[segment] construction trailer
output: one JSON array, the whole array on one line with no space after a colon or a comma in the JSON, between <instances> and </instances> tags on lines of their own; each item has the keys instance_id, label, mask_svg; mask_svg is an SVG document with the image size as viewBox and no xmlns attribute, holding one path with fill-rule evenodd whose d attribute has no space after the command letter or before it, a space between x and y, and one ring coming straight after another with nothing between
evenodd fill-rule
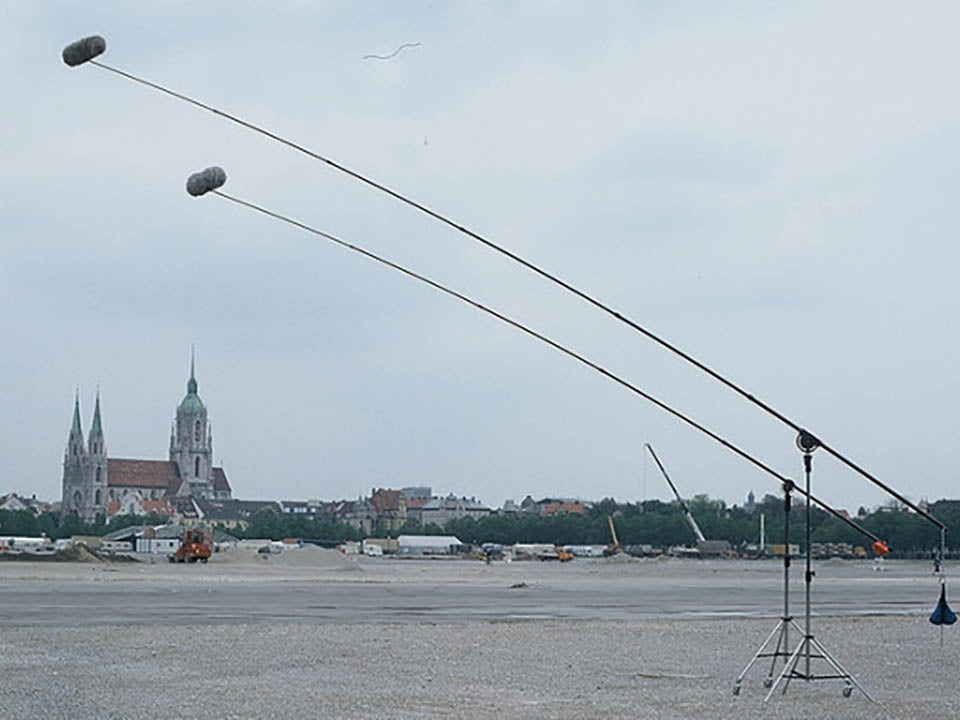
<instances>
[{"instance_id":1,"label":"construction trailer","mask_svg":"<svg viewBox=\"0 0 960 720\"><path fill-rule=\"evenodd\" d=\"M134 544L132 541L110 540L105 540L100 544L99 551L103 553L132 552L134 551Z\"/></svg>"},{"instance_id":2,"label":"construction trailer","mask_svg":"<svg viewBox=\"0 0 960 720\"><path fill-rule=\"evenodd\" d=\"M810 544L813 558L831 558L835 557L849 559L862 559L867 557L867 551L861 546L853 546L852 544L844 542L814 542Z\"/></svg>"},{"instance_id":3,"label":"construction trailer","mask_svg":"<svg viewBox=\"0 0 960 720\"><path fill-rule=\"evenodd\" d=\"M783 557L786 551L788 546L782 543L777 543L769 546L776 557ZM789 557L800 557L800 545L795 543L789 543Z\"/></svg>"},{"instance_id":4,"label":"construction trailer","mask_svg":"<svg viewBox=\"0 0 960 720\"><path fill-rule=\"evenodd\" d=\"M169 555L176 552L180 544L180 538L141 537L136 538L136 552L144 554L165 555Z\"/></svg>"},{"instance_id":5,"label":"construction trailer","mask_svg":"<svg viewBox=\"0 0 960 720\"><path fill-rule=\"evenodd\" d=\"M512 546L513 557L518 560L549 559L557 559L555 545L546 543L517 543Z\"/></svg>"},{"instance_id":6,"label":"construction trailer","mask_svg":"<svg viewBox=\"0 0 960 720\"><path fill-rule=\"evenodd\" d=\"M705 540L697 543L696 547L699 552L701 557L725 557L731 555L731 548L729 542L725 540Z\"/></svg>"},{"instance_id":7,"label":"construction trailer","mask_svg":"<svg viewBox=\"0 0 960 720\"><path fill-rule=\"evenodd\" d=\"M53 546L52 540L44 536L39 537L17 536L0 536L0 552L11 554L17 554L21 552L28 551L27 552L46 549Z\"/></svg>"},{"instance_id":8,"label":"construction trailer","mask_svg":"<svg viewBox=\"0 0 960 720\"><path fill-rule=\"evenodd\" d=\"M371 555L377 551L369 549L375 546L381 551L377 554L393 554L399 551L399 543L397 539L391 538L367 538L362 541L361 546L363 554Z\"/></svg>"},{"instance_id":9,"label":"construction trailer","mask_svg":"<svg viewBox=\"0 0 960 720\"><path fill-rule=\"evenodd\" d=\"M602 545L566 545L562 548L576 557L603 557L606 546Z\"/></svg>"}]
</instances>

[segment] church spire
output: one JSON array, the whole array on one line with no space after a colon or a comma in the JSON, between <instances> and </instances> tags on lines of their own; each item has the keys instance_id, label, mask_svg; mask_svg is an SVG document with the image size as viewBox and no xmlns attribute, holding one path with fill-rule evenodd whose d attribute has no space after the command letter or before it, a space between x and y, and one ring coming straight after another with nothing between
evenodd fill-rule
<instances>
[{"instance_id":1,"label":"church spire","mask_svg":"<svg viewBox=\"0 0 960 720\"><path fill-rule=\"evenodd\" d=\"M84 441L80 417L79 394L79 387L75 392L75 399L72 423L65 454L65 459L73 458L73 462L79 462L81 458L85 455Z\"/></svg>"},{"instance_id":2,"label":"church spire","mask_svg":"<svg viewBox=\"0 0 960 720\"><path fill-rule=\"evenodd\" d=\"M88 439L88 452L92 455L105 455L104 436L102 428L100 404L100 393L98 385L96 394L95 407L91 428Z\"/></svg>"},{"instance_id":3,"label":"church spire","mask_svg":"<svg viewBox=\"0 0 960 720\"><path fill-rule=\"evenodd\" d=\"M80 435L82 438L82 432L80 416L79 399L79 389L77 388L75 392L75 404L72 423L71 435Z\"/></svg>"},{"instance_id":4,"label":"church spire","mask_svg":"<svg viewBox=\"0 0 960 720\"><path fill-rule=\"evenodd\" d=\"M188 394L197 394L197 382L195 378L195 349L194 345L191 345L191 354L190 377L188 381L187 388Z\"/></svg>"},{"instance_id":5,"label":"church spire","mask_svg":"<svg viewBox=\"0 0 960 720\"><path fill-rule=\"evenodd\" d=\"M96 395L94 416L93 419L91 431L91 435L102 435L101 415L100 406L99 386L98 386Z\"/></svg>"},{"instance_id":6,"label":"church spire","mask_svg":"<svg viewBox=\"0 0 960 720\"><path fill-rule=\"evenodd\" d=\"M187 393L177 408L170 448L170 460L176 462L181 477L190 494L200 497L213 497L214 491L212 473L212 437L209 430L207 411L197 392L197 386L195 360L195 348L191 345L190 376L187 385Z\"/></svg>"}]
</instances>

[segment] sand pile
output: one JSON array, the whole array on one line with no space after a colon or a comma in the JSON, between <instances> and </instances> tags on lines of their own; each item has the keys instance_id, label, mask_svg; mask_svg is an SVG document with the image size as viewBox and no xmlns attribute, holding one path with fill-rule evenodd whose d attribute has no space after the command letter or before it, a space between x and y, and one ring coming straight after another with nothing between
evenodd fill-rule
<instances>
[{"instance_id":1,"label":"sand pile","mask_svg":"<svg viewBox=\"0 0 960 720\"><path fill-rule=\"evenodd\" d=\"M57 552L55 556L57 560L72 562L93 563L100 563L104 561L92 553L83 545L75 545L72 547L66 548Z\"/></svg>"},{"instance_id":2,"label":"sand pile","mask_svg":"<svg viewBox=\"0 0 960 720\"><path fill-rule=\"evenodd\" d=\"M279 554L270 556L268 562L286 567L308 567L324 569L360 570L359 566L354 559L343 554L339 551L309 545L301 548L286 550Z\"/></svg>"},{"instance_id":3,"label":"sand pile","mask_svg":"<svg viewBox=\"0 0 960 720\"><path fill-rule=\"evenodd\" d=\"M259 555L256 548L239 548L235 547L228 549L219 551L211 556L209 562L216 564L229 564L233 565L242 564L252 564L258 562L266 562L261 555Z\"/></svg>"},{"instance_id":4,"label":"sand pile","mask_svg":"<svg viewBox=\"0 0 960 720\"><path fill-rule=\"evenodd\" d=\"M612 568L620 565L657 566L671 563L674 559L664 555L645 557L632 556L625 553L621 553L597 560L598 566L603 567Z\"/></svg>"},{"instance_id":5,"label":"sand pile","mask_svg":"<svg viewBox=\"0 0 960 720\"><path fill-rule=\"evenodd\" d=\"M305 546L301 548L286 549L279 553L260 554L256 548L233 548L216 553L209 562L217 564L248 565L268 565L272 566L343 570L360 570L355 560L337 551L313 546Z\"/></svg>"}]
</instances>

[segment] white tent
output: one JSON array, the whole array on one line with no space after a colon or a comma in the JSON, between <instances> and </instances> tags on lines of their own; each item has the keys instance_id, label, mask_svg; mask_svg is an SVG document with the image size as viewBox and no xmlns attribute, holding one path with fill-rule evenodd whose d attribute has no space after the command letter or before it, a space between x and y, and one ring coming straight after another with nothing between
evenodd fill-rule
<instances>
[{"instance_id":1,"label":"white tent","mask_svg":"<svg viewBox=\"0 0 960 720\"><path fill-rule=\"evenodd\" d=\"M454 536L420 535L401 535L397 538L398 546L398 554L412 555L417 554L455 554L463 544Z\"/></svg>"}]
</instances>

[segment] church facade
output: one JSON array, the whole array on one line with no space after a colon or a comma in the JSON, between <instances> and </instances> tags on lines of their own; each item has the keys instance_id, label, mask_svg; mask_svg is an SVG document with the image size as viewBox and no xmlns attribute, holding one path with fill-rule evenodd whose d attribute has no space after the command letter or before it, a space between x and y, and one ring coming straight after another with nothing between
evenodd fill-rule
<instances>
[{"instance_id":1,"label":"church facade","mask_svg":"<svg viewBox=\"0 0 960 720\"><path fill-rule=\"evenodd\" d=\"M231 499L232 492L224 470L213 466L213 438L206 407L199 397L192 358L187 393L177 408L170 435L168 460L146 460L109 457L107 453L98 391L90 433L85 441L81 427L79 397L75 398L72 424L64 456L61 507L63 513L73 513L88 523L138 506L147 512L169 506L187 498L218 500Z\"/></svg>"}]
</instances>

